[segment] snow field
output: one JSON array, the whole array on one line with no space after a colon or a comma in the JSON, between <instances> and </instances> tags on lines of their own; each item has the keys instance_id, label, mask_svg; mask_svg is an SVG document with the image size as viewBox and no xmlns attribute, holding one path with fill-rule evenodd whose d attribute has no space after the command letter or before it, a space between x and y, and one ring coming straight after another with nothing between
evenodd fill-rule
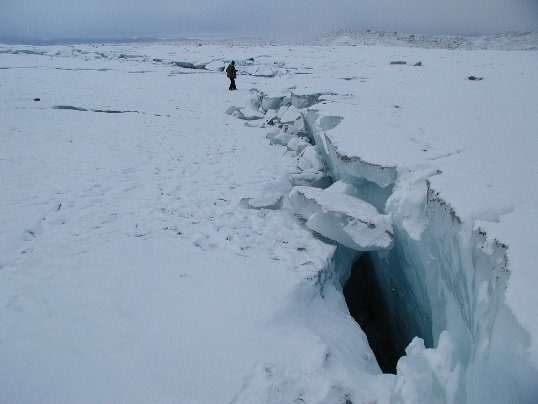
<instances>
[{"instance_id":1,"label":"snow field","mask_svg":"<svg viewBox=\"0 0 538 404\"><path fill-rule=\"evenodd\" d=\"M536 355L534 250L530 246L536 220L536 194L530 185L536 173L535 106L537 52L459 51L367 47L249 46L185 46L137 44L42 48L46 54L0 53L2 104L0 111L2 152L1 213L0 300L0 387L8 401L39 402L302 402L315 403L402 402L529 402L535 398ZM372 256L397 309L394 317L405 320L401 338L423 337L412 342L398 366L398 375L381 375L363 333L349 315L340 289L353 253L309 232L286 198L295 186L327 186L328 174L348 184L338 184L347 194L362 199L393 220L395 248ZM227 92L227 80L218 70L233 58L239 66L238 92ZM273 118L286 126L268 135L267 121ZM317 145L300 142L307 131ZM277 107L288 96L294 107ZM183 62L209 70L179 67ZM407 65L389 65L394 60L407 60ZM481 81L467 81L469 75L485 78Z\"/></svg>"},{"instance_id":2,"label":"snow field","mask_svg":"<svg viewBox=\"0 0 538 404\"><path fill-rule=\"evenodd\" d=\"M247 99L249 92L228 93L225 76L211 73L171 74L171 67L121 60L90 60L23 54L2 56L3 75L2 142L2 194L1 381L4 400L15 402L162 402L217 403L246 400L251 394L284 400L356 397L367 399L390 395L391 379L378 378L379 369L359 327L347 314L342 296L335 292L330 300L321 299L314 279L325 269L335 248L313 238L291 212L243 209L241 198L262 196L267 190L283 194L292 190L286 177L295 160L224 113L231 103ZM339 325L330 330L323 330L333 317ZM88 110L53 109L60 104ZM273 385L288 385L286 390L275 394ZM100 113L92 110L137 111L121 113ZM268 380L264 368L274 369Z\"/></svg>"}]
</instances>

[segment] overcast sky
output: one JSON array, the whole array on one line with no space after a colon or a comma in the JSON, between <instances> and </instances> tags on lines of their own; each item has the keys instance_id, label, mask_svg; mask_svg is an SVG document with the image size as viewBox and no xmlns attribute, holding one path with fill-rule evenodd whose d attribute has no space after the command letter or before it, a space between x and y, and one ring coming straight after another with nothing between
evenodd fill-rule
<instances>
[{"instance_id":1,"label":"overcast sky","mask_svg":"<svg viewBox=\"0 0 538 404\"><path fill-rule=\"evenodd\" d=\"M524 31L538 31L538 0L272 0L268 1L254 0L0 0L0 38L17 38L40 39L63 38L122 38L139 36L209 38L244 36L266 36L297 35L327 32L344 28L371 29L409 33L429 33L459 35L489 35L509 30Z\"/></svg>"}]
</instances>

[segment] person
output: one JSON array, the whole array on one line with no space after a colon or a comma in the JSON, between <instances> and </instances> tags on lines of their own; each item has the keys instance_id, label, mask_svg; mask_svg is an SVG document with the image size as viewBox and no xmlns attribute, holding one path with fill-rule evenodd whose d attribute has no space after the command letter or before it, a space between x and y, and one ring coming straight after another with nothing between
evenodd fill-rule
<instances>
[{"instance_id":1,"label":"person","mask_svg":"<svg viewBox=\"0 0 538 404\"><path fill-rule=\"evenodd\" d=\"M233 60L229 65L226 70L227 74L227 76L230 80L230 85L229 90L237 90L235 82L237 71L235 67L235 63Z\"/></svg>"}]
</instances>

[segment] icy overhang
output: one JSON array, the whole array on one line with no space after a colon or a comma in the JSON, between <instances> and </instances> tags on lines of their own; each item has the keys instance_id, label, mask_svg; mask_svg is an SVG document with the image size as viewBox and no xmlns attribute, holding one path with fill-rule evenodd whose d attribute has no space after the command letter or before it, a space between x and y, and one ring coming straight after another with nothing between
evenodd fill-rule
<instances>
[{"instance_id":1,"label":"icy overhang","mask_svg":"<svg viewBox=\"0 0 538 404\"><path fill-rule=\"evenodd\" d=\"M338 242L347 247L360 251L373 251L388 250L392 248L394 236L390 216L379 214L374 206L360 199L348 195L312 187L296 186L289 195L290 202L294 210L306 219L306 226L328 238Z\"/></svg>"}]
</instances>

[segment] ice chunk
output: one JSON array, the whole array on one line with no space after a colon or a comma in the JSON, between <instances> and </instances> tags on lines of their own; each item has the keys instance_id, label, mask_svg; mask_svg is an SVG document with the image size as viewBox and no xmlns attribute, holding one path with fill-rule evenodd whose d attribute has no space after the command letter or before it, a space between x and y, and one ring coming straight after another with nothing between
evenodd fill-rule
<instances>
[{"instance_id":1,"label":"ice chunk","mask_svg":"<svg viewBox=\"0 0 538 404\"><path fill-rule=\"evenodd\" d=\"M192 69L196 69L196 68L193 62L181 61L174 61L173 60L172 65L185 68Z\"/></svg>"},{"instance_id":2,"label":"ice chunk","mask_svg":"<svg viewBox=\"0 0 538 404\"><path fill-rule=\"evenodd\" d=\"M263 115L258 112L251 109L245 109L241 107L232 106L225 112L228 114L243 120L255 120L262 119Z\"/></svg>"},{"instance_id":3,"label":"ice chunk","mask_svg":"<svg viewBox=\"0 0 538 404\"><path fill-rule=\"evenodd\" d=\"M213 71L224 71L225 67L225 62L224 64L223 60L218 59L211 62L210 62L205 65L205 69Z\"/></svg>"},{"instance_id":4,"label":"ice chunk","mask_svg":"<svg viewBox=\"0 0 538 404\"><path fill-rule=\"evenodd\" d=\"M267 120L267 124L273 126L275 126L281 128L282 126L281 121L280 123L280 118L277 117L279 116L275 116Z\"/></svg>"},{"instance_id":5,"label":"ice chunk","mask_svg":"<svg viewBox=\"0 0 538 404\"><path fill-rule=\"evenodd\" d=\"M248 120L255 120L262 119L263 117L263 115L256 111L248 108L245 109L240 111L243 113L243 117L239 118L241 119Z\"/></svg>"},{"instance_id":6,"label":"ice chunk","mask_svg":"<svg viewBox=\"0 0 538 404\"><path fill-rule=\"evenodd\" d=\"M269 109L265 114L264 119L266 122L270 122L271 120L277 116L278 111L275 109Z\"/></svg>"},{"instance_id":7,"label":"ice chunk","mask_svg":"<svg viewBox=\"0 0 538 404\"><path fill-rule=\"evenodd\" d=\"M282 130L285 133L296 136L299 136L301 132L295 127L292 125L283 125Z\"/></svg>"},{"instance_id":8,"label":"ice chunk","mask_svg":"<svg viewBox=\"0 0 538 404\"><path fill-rule=\"evenodd\" d=\"M236 68L238 66L253 66L253 60L251 59L241 60L243 59L234 59ZM228 59L224 59L226 60L223 60L226 65L230 63L231 63L232 60Z\"/></svg>"},{"instance_id":9,"label":"ice chunk","mask_svg":"<svg viewBox=\"0 0 538 404\"><path fill-rule=\"evenodd\" d=\"M331 185L332 181L331 177L326 174L322 172L318 171L319 172L306 172L295 174L290 174L290 183L294 186L307 186L326 189Z\"/></svg>"},{"instance_id":10,"label":"ice chunk","mask_svg":"<svg viewBox=\"0 0 538 404\"><path fill-rule=\"evenodd\" d=\"M281 120L282 118L286 113L289 108L290 107L286 105L282 105L278 110L277 117Z\"/></svg>"},{"instance_id":11,"label":"ice chunk","mask_svg":"<svg viewBox=\"0 0 538 404\"><path fill-rule=\"evenodd\" d=\"M279 116L283 124L294 124L296 120L302 119L302 116L300 112L297 108L293 106L286 107L282 107L281 110L285 108L285 112L282 115L279 111Z\"/></svg>"},{"instance_id":12,"label":"ice chunk","mask_svg":"<svg viewBox=\"0 0 538 404\"><path fill-rule=\"evenodd\" d=\"M297 153L301 153L307 146L310 146L310 144L306 142L303 138L297 137L292 137L294 138L290 140L287 145L288 150L293 151Z\"/></svg>"},{"instance_id":13,"label":"ice chunk","mask_svg":"<svg viewBox=\"0 0 538 404\"><path fill-rule=\"evenodd\" d=\"M427 180L432 176L437 175L441 173L438 169L428 164L419 164L411 166L402 166L397 168L398 176L398 180L393 192L387 201L388 210L398 213L394 221L401 221L401 224L413 240L420 241L423 233L427 228L429 221L427 211L424 206L426 202L426 197L428 190Z\"/></svg>"},{"instance_id":14,"label":"ice chunk","mask_svg":"<svg viewBox=\"0 0 538 404\"><path fill-rule=\"evenodd\" d=\"M293 106L299 109L306 108L310 107L316 103L321 94L305 94L307 95L299 94L292 94L291 97L291 101Z\"/></svg>"},{"instance_id":15,"label":"ice chunk","mask_svg":"<svg viewBox=\"0 0 538 404\"><path fill-rule=\"evenodd\" d=\"M267 133L266 138L270 140L270 141L282 132L280 130L279 128L275 128Z\"/></svg>"},{"instance_id":16,"label":"ice chunk","mask_svg":"<svg viewBox=\"0 0 538 404\"><path fill-rule=\"evenodd\" d=\"M281 70L273 68L269 66L249 66L243 69L248 74L253 76L262 77L275 77L276 75L281 73Z\"/></svg>"},{"instance_id":17,"label":"ice chunk","mask_svg":"<svg viewBox=\"0 0 538 404\"><path fill-rule=\"evenodd\" d=\"M277 144L286 146L291 140L294 136L290 134L283 132L282 132L271 138L270 143L273 144Z\"/></svg>"},{"instance_id":18,"label":"ice chunk","mask_svg":"<svg viewBox=\"0 0 538 404\"><path fill-rule=\"evenodd\" d=\"M375 207L362 200L346 195L316 188L298 186L293 189L289 196L290 203L294 210L307 220L306 226L315 231L350 248L360 251L372 251L387 250L392 248L394 236L390 216L379 214Z\"/></svg>"},{"instance_id":19,"label":"ice chunk","mask_svg":"<svg viewBox=\"0 0 538 404\"><path fill-rule=\"evenodd\" d=\"M235 111L240 109L240 108L235 106L231 106L227 109L226 113L230 115L232 115L236 112Z\"/></svg>"},{"instance_id":20,"label":"ice chunk","mask_svg":"<svg viewBox=\"0 0 538 404\"><path fill-rule=\"evenodd\" d=\"M266 111L268 111L274 109L278 109L282 104L284 97L285 96L277 96L271 97L267 96L263 98L261 107Z\"/></svg>"},{"instance_id":21,"label":"ice chunk","mask_svg":"<svg viewBox=\"0 0 538 404\"><path fill-rule=\"evenodd\" d=\"M283 199L283 194L279 193L270 193L258 198L245 198L241 199L240 203L243 208L252 209L264 209L277 210L281 208Z\"/></svg>"},{"instance_id":22,"label":"ice chunk","mask_svg":"<svg viewBox=\"0 0 538 404\"><path fill-rule=\"evenodd\" d=\"M361 197L358 195L360 194L359 189L348 183L344 181L340 180L335 182L327 189L332 192L346 194L353 197L357 198Z\"/></svg>"},{"instance_id":23,"label":"ice chunk","mask_svg":"<svg viewBox=\"0 0 538 404\"><path fill-rule=\"evenodd\" d=\"M37 55L45 55L46 52L42 51L33 50L27 49L19 49L17 50L13 50L12 53L15 54L20 54Z\"/></svg>"},{"instance_id":24,"label":"ice chunk","mask_svg":"<svg viewBox=\"0 0 538 404\"><path fill-rule=\"evenodd\" d=\"M316 150L314 146L307 146L303 151L298 158L298 168L303 171L307 171L311 172L322 171L324 168L324 164L320 155Z\"/></svg>"},{"instance_id":25,"label":"ice chunk","mask_svg":"<svg viewBox=\"0 0 538 404\"><path fill-rule=\"evenodd\" d=\"M306 136L305 125L304 119L301 116L292 123L284 123L283 128L285 132L297 135L301 135Z\"/></svg>"},{"instance_id":26,"label":"ice chunk","mask_svg":"<svg viewBox=\"0 0 538 404\"><path fill-rule=\"evenodd\" d=\"M422 339L415 337L406 350L407 355L401 358L397 366L397 379L393 403L405 404L428 403L456 403L465 402L464 393L462 382L463 371L461 363L457 359L456 348L449 332L445 331L440 336L437 349L426 349Z\"/></svg>"}]
</instances>

